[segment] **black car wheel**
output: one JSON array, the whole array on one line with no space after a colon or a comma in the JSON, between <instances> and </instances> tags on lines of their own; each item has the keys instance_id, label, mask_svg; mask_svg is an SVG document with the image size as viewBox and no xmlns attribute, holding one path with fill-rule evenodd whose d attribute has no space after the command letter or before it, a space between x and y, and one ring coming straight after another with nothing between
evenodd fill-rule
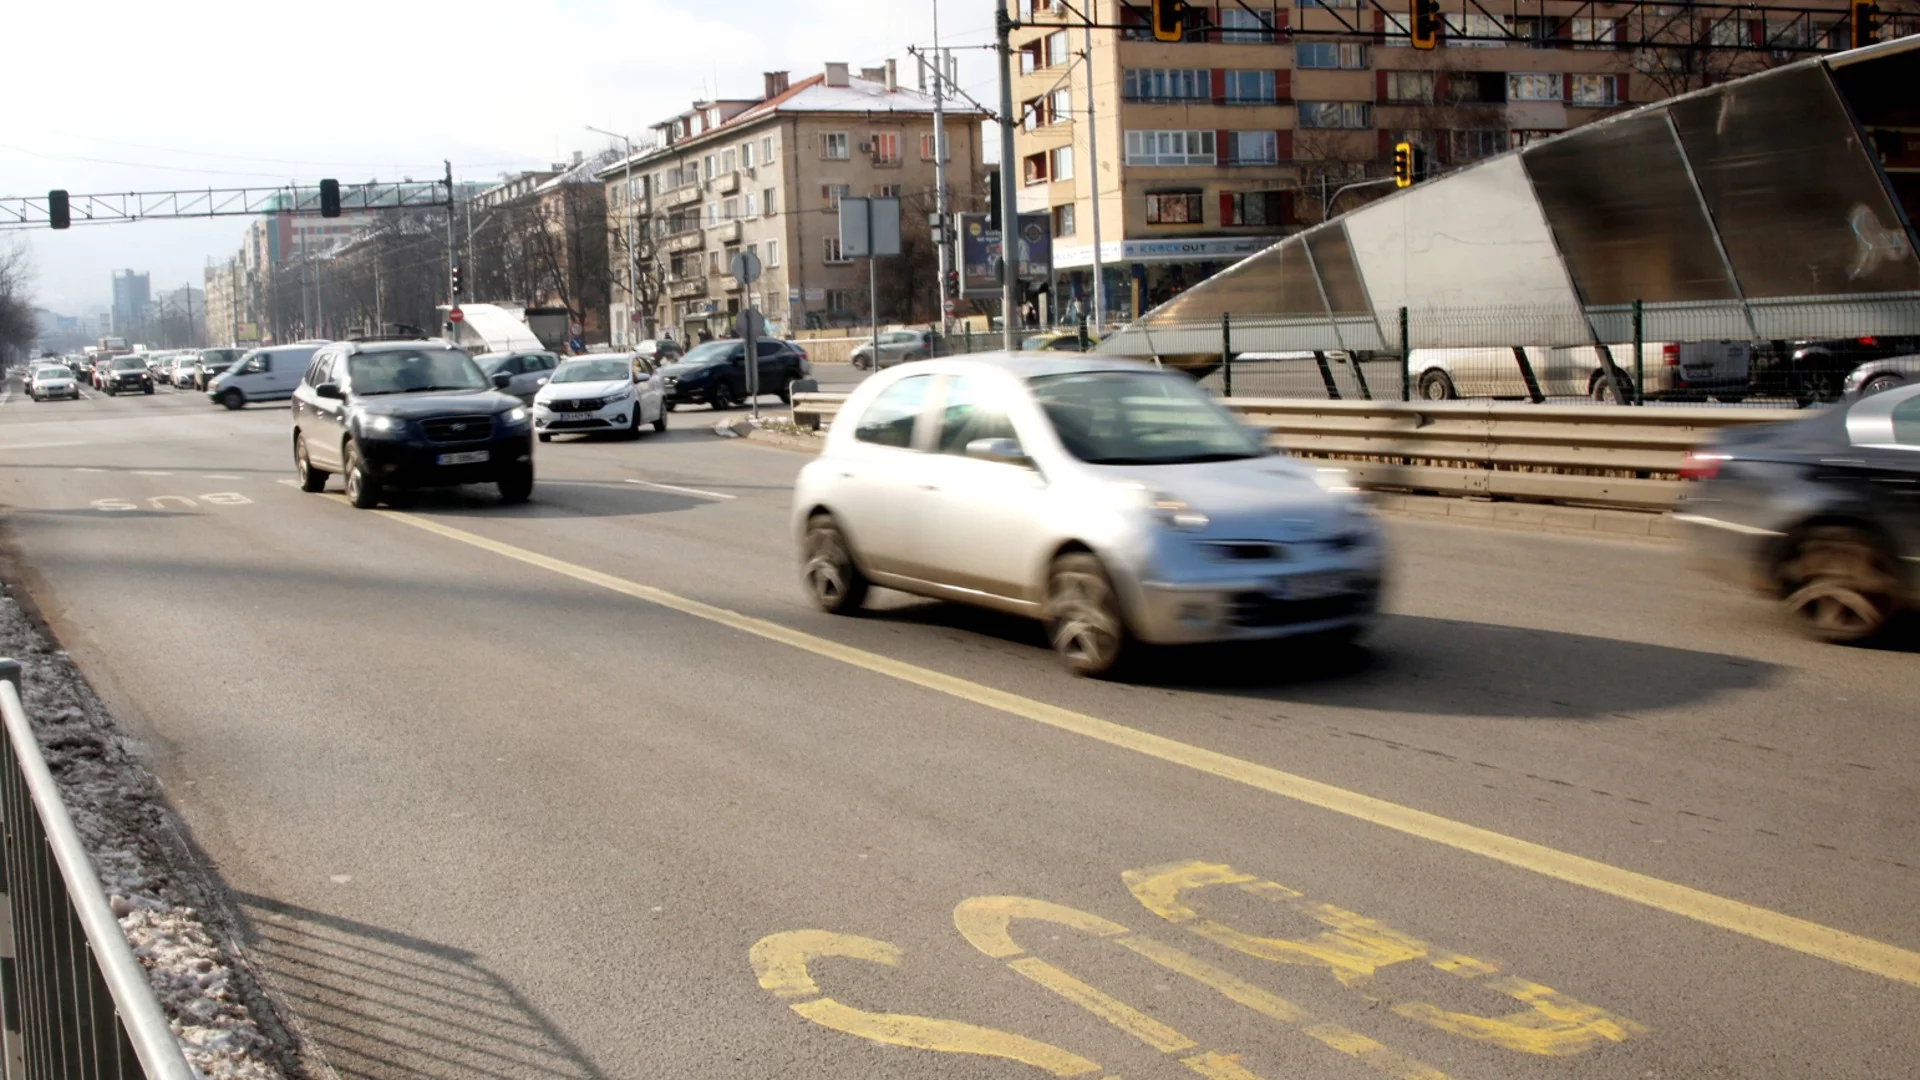
<instances>
[{"instance_id":1,"label":"black car wheel","mask_svg":"<svg viewBox=\"0 0 1920 1080\"><path fill-rule=\"evenodd\" d=\"M543 432L538 434L538 440L543 443L550 443L553 435Z\"/></svg>"},{"instance_id":2,"label":"black car wheel","mask_svg":"<svg viewBox=\"0 0 1920 1080\"><path fill-rule=\"evenodd\" d=\"M782 377L779 381L776 391L777 398L784 404L792 404L793 392L792 386L795 379L790 377Z\"/></svg>"},{"instance_id":3,"label":"black car wheel","mask_svg":"<svg viewBox=\"0 0 1920 1080\"><path fill-rule=\"evenodd\" d=\"M653 422L653 428L656 433L664 433L668 428L668 421L667 414L670 410L670 406L663 405L658 416Z\"/></svg>"},{"instance_id":4,"label":"black car wheel","mask_svg":"<svg viewBox=\"0 0 1920 1080\"><path fill-rule=\"evenodd\" d=\"M1797 376L1797 401L1802 406L1830 402L1838 397L1839 377L1830 370L1815 368L1801 371Z\"/></svg>"},{"instance_id":5,"label":"black car wheel","mask_svg":"<svg viewBox=\"0 0 1920 1080\"><path fill-rule=\"evenodd\" d=\"M108 396L117 396L117 390L109 385L103 392Z\"/></svg>"},{"instance_id":6,"label":"black car wheel","mask_svg":"<svg viewBox=\"0 0 1920 1080\"><path fill-rule=\"evenodd\" d=\"M236 388L229 388L220 395L219 402L226 408L230 410L237 410L243 408L246 403L245 395Z\"/></svg>"},{"instance_id":7,"label":"black car wheel","mask_svg":"<svg viewBox=\"0 0 1920 1080\"><path fill-rule=\"evenodd\" d=\"M831 515L822 513L813 516L809 521L803 549L803 583L816 606L828 614L849 615L859 612L869 589L869 583L858 568L846 539Z\"/></svg>"},{"instance_id":8,"label":"black car wheel","mask_svg":"<svg viewBox=\"0 0 1920 1080\"><path fill-rule=\"evenodd\" d=\"M515 466L500 476L497 485L502 501L508 504L518 504L528 502L534 489L534 472L531 464Z\"/></svg>"},{"instance_id":9,"label":"black car wheel","mask_svg":"<svg viewBox=\"0 0 1920 1080\"><path fill-rule=\"evenodd\" d=\"M1420 396L1426 400L1451 400L1458 396L1448 373L1436 370L1429 370L1421 375L1419 386Z\"/></svg>"},{"instance_id":10,"label":"black car wheel","mask_svg":"<svg viewBox=\"0 0 1920 1080\"><path fill-rule=\"evenodd\" d=\"M143 387L143 394L151 395L155 393L154 387L150 384L145 384Z\"/></svg>"},{"instance_id":11,"label":"black car wheel","mask_svg":"<svg viewBox=\"0 0 1920 1080\"><path fill-rule=\"evenodd\" d=\"M1861 397L1867 397L1888 391L1903 385L1903 381L1900 376L1892 374L1882 374L1869 379L1861 386L1859 393Z\"/></svg>"},{"instance_id":12,"label":"black car wheel","mask_svg":"<svg viewBox=\"0 0 1920 1080\"><path fill-rule=\"evenodd\" d=\"M1595 375L1590 390L1590 396L1596 402L1615 405L1622 404L1624 379L1619 387L1604 371Z\"/></svg>"},{"instance_id":13,"label":"black car wheel","mask_svg":"<svg viewBox=\"0 0 1920 1080\"><path fill-rule=\"evenodd\" d=\"M715 411L729 410L735 407L735 400L729 387L723 382L717 382L710 398L710 406Z\"/></svg>"},{"instance_id":14,"label":"black car wheel","mask_svg":"<svg viewBox=\"0 0 1920 1080\"><path fill-rule=\"evenodd\" d=\"M1099 560L1091 554L1077 553L1056 558L1049 575L1045 612L1050 640L1063 663L1075 674L1098 678L1115 670L1130 647L1129 636L1119 602L1110 580Z\"/></svg>"},{"instance_id":15,"label":"black car wheel","mask_svg":"<svg viewBox=\"0 0 1920 1080\"><path fill-rule=\"evenodd\" d=\"M633 403L633 410L630 422L624 434L630 439L636 439L640 437L642 426L642 404L637 396Z\"/></svg>"},{"instance_id":16,"label":"black car wheel","mask_svg":"<svg viewBox=\"0 0 1920 1080\"><path fill-rule=\"evenodd\" d=\"M315 493L323 490L330 476L328 472L318 470L312 466L308 449L303 434L296 432L294 442L295 463L301 491Z\"/></svg>"},{"instance_id":17,"label":"black car wheel","mask_svg":"<svg viewBox=\"0 0 1920 1080\"><path fill-rule=\"evenodd\" d=\"M362 509L376 508L381 500L380 484L370 473L356 443L350 440L345 443L343 453L346 494L352 506Z\"/></svg>"},{"instance_id":18,"label":"black car wheel","mask_svg":"<svg viewBox=\"0 0 1920 1080\"><path fill-rule=\"evenodd\" d=\"M1898 606L1899 580L1894 559L1874 537L1859 528L1837 525L1812 527L1794 540L1791 550L1778 569L1786 609L1813 638L1831 643L1848 644L1868 640L1883 630Z\"/></svg>"}]
</instances>

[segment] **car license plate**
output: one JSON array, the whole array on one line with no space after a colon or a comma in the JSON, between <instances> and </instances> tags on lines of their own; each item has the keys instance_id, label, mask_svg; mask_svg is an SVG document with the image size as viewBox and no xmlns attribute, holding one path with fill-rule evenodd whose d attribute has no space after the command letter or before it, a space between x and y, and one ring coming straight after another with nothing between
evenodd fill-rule
<instances>
[{"instance_id":1,"label":"car license plate","mask_svg":"<svg viewBox=\"0 0 1920 1080\"><path fill-rule=\"evenodd\" d=\"M1269 593L1276 599L1284 601L1311 601L1349 594L1355 591L1352 575L1341 572L1290 575L1274 579Z\"/></svg>"},{"instance_id":2,"label":"car license plate","mask_svg":"<svg viewBox=\"0 0 1920 1080\"><path fill-rule=\"evenodd\" d=\"M594 418L594 414L590 412L565 412L557 415L557 419L563 422L573 422L590 420Z\"/></svg>"},{"instance_id":3,"label":"car license plate","mask_svg":"<svg viewBox=\"0 0 1920 1080\"><path fill-rule=\"evenodd\" d=\"M490 456L489 451L478 451L442 454L438 456L437 461L439 465L458 465L479 463L488 461Z\"/></svg>"}]
</instances>

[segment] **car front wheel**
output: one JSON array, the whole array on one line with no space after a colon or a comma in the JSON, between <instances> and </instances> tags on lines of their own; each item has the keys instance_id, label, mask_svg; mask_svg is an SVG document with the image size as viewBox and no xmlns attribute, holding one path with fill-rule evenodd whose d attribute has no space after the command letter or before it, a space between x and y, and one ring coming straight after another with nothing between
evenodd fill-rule
<instances>
[{"instance_id":1,"label":"car front wheel","mask_svg":"<svg viewBox=\"0 0 1920 1080\"><path fill-rule=\"evenodd\" d=\"M369 509L377 507L382 499L378 480L371 475L356 443L349 441L344 446L344 469L346 493L351 505L360 509Z\"/></svg>"},{"instance_id":2,"label":"car front wheel","mask_svg":"<svg viewBox=\"0 0 1920 1080\"><path fill-rule=\"evenodd\" d=\"M1865 641L1882 632L1898 606L1899 582L1894 560L1876 539L1861 529L1845 526L1822 526L1809 529L1795 541L1791 552L1777 571L1784 596L1784 607L1808 634L1827 643L1850 644Z\"/></svg>"},{"instance_id":3,"label":"car front wheel","mask_svg":"<svg viewBox=\"0 0 1920 1080\"><path fill-rule=\"evenodd\" d=\"M1060 556L1053 564L1048 580L1045 613L1051 643L1064 664L1076 675L1101 678L1114 670L1129 650L1130 638L1112 582L1097 558L1084 552Z\"/></svg>"},{"instance_id":4,"label":"car front wheel","mask_svg":"<svg viewBox=\"0 0 1920 1080\"><path fill-rule=\"evenodd\" d=\"M1884 374L1868 379L1861 387L1859 393L1861 397L1868 397L1894 389L1902 385L1902 380L1898 375Z\"/></svg>"},{"instance_id":5,"label":"car front wheel","mask_svg":"<svg viewBox=\"0 0 1920 1080\"><path fill-rule=\"evenodd\" d=\"M243 393L237 389L230 388L222 393L219 398L220 403L229 410L238 410L244 407L246 402Z\"/></svg>"},{"instance_id":6,"label":"car front wheel","mask_svg":"<svg viewBox=\"0 0 1920 1080\"><path fill-rule=\"evenodd\" d=\"M503 502L510 504L526 503L530 499L534 486L534 473L532 465L520 465L502 475L496 483Z\"/></svg>"},{"instance_id":7,"label":"car front wheel","mask_svg":"<svg viewBox=\"0 0 1920 1080\"><path fill-rule=\"evenodd\" d=\"M1446 372L1431 370L1422 374L1419 381L1420 396L1426 400L1448 400L1455 399L1457 395L1454 385Z\"/></svg>"},{"instance_id":8,"label":"car front wheel","mask_svg":"<svg viewBox=\"0 0 1920 1080\"><path fill-rule=\"evenodd\" d=\"M809 520L803 548L803 583L816 606L828 614L849 615L859 612L869 589L868 582L856 564L846 539L831 514L820 513Z\"/></svg>"}]
</instances>

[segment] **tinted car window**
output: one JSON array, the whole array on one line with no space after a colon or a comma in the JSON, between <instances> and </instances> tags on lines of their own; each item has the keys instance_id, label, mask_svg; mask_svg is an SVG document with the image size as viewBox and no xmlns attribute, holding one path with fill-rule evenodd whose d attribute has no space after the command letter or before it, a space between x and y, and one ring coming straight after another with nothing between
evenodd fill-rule
<instances>
[{"instance_id":1,"label":"tinted car window","mask_svg":"<svg viewBox=\"0 0 1920 1080\"><path fill-rule=\"evenodd\" d=\"M787 355L789 349L783 342L771 340L762 340L757 342L757 355L761 358L772 358Z\"/></svg>"},{"instance_id":2,"label":"tinted car window","mask_svg":"<svg viewBox=\"0 0 1920 1080\"><path fill-rule=\"evenodd\" d=\"M857 440L882 445L904 448L911 447L914 425L924 408L934 377L922 375L904 379L881 393L862 414L855 430Z\"/></svg>"},{"instance_id":3,"label":"tinted car window","mask_svg":"<svg viewBox=\"0 0 1920 1080\"><path fill-rule=\"evenodd\" d=\"M483 389L491 385L465 353L444 349L408 349L361 354L352 357L347 366L354 392L362 396L435 390Z\"/></svg>"},{"instance_id":4,"label":"tinted car window","mask_svg":"<svg viewBox=\"0 0 1920 1080\"><path fill-rule=\"evenodd\" d=\"M1891 414L1893 425L1894 441L1901 446L1920 449L1920 395L1909 399L1895 407Z\"/></svg>"},{"instance_id":5,"label":"tinted car window","mask_svg":"<svg viewBox=\"0 0 1920 1080\"><path fill-rule=\"evenodd\" d=\"M962 455L968 443L984 439L1019 439L1002 404L987 385L977 380L964 377L952 377L948 382L940 418L939 453Z\"/></svg>"}]
</instances>

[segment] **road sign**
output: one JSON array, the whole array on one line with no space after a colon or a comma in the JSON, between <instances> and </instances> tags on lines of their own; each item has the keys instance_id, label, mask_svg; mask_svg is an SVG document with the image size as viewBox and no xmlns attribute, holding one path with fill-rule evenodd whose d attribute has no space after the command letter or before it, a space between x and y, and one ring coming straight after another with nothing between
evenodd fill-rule
<instances>
[{"instance_id":1,"label":"road sign","mask_svg":"<svg viewBox=\"0 0 1920 1080\"><path fill-rule=\"evenodd\" d=\"M577 322L571 322L569 328L569 336L577 337L583 334L583 325Z\"/></svg>"},{"instance_id":2,"label":"road sign","mask_svg":"<svg viewBox=\"0 0 1920 1080\"><path fill-rule=\"evenodd\" d=\"M630 313L629 318L630 323L638 325L642 320L641 313L637 310L635 310Z\"/></svg>"},{"instance_id":3,"label":"road sign","mask_svg":"<svg viewBox=\"0 0 1920 1080\"><path fill-rule=\"evenodd\" d=\"M749 308L738 313L733 323L733 328L736 335L743 338L752 337L758 338L767 336L764 318L757 309Z\"/></svg>"},{"instance_id":4,"label":"road sign","mask_svg":"<svg viewBox=\"0 0 1920 1080\"><path fill-rule=\"evenodd\" d=\"M448 316L448 320L453 323L458 324L464 320L464 314L460 307L454 306L449 311Z\"/></svg>"},{"instance_id":5,"label":"road sign","mask_svg":"<svg viewBox=\"0 0 1920 1080\"><path fill-rule=\"evenodd\" d=\"M900 202L898 198L862 198L846 197L840 201L839 230L843 258L866 258L878 256L896 256L901 253Z\"/></svg>"},{"instance_id":6,"label":"road sign","mask_svg":"<svg viewBox=\"0 0 1920 1080\"><path fill-rule=\"evenodd\" d=\"M949 316L956 314L957 308L956 301L950 297L944 301L945 313Z\"/></svg>"},{"instance_id":7,"label":"road sign","mask_svg":"<svg viewBox=\"0 0 1920 1080\"><path fill-rule=\"evenodd\" d=\"M753 251L743 251L733 257L729 265L729 272L740 284L752 284L761 276L761 261Z\"/></svg>"}]
</instances>

